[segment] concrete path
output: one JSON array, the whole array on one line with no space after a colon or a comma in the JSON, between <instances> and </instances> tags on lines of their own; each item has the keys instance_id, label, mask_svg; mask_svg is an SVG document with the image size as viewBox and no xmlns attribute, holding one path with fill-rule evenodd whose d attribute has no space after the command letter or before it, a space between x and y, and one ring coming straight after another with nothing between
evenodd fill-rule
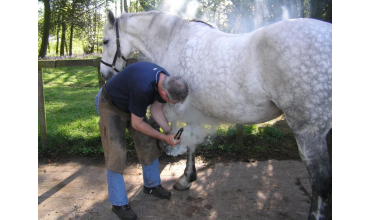
<instances>
[{"instance_id":1,"label":"concrete path","mask_svg":"<svg viewBox=\"0 0 370 220\"><path fill-rule=\"evenodd\" d=\"M130 205L141 220L168 219L247 219L256 220L266 219L283 220L294 219L298 220L306 219L309 210L311 190L307 171L301 161L278 161L274 160L249 162L209 163L197 159L196 166L198 173L198 179L188 191L176 191L172 187L178 177L182 175L186 165L184 157L182 159L170 158L160 158L160 163L162 186L172 191L172 196L170 200L159 199L151 195L144 194L142 190L142 170L140 164L132 162L127 165L124 174ZM111 210L111 206L108 200L106 177L106 171L103 158L79 158L63 161L47 163L44 159L38 162L38 219L119 219Z\"/></svg>"}]
</instances>

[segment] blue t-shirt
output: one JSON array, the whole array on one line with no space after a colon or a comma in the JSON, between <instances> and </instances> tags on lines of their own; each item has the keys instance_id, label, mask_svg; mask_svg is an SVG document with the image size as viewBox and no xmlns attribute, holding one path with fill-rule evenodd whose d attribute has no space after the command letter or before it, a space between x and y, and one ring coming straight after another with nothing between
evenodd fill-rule
<instances>
[{"instance_id":1,"label":"blue t-shirt","mask_svg":"<svg viewBox=\"0 0 370 220\"><path fill-rule=\"evenodd\" d=\"M138 62L128 66L112 78L106 82L106 90L112 99L113 103L122 111L132 113L139 117L144 117L146 114L147 107L157 101L163 103L167 102L161 98L157 90L160 73L164 73L169 76L168 72L163 68L155 64L148 62Z\"/></svg>"}]
</instances>

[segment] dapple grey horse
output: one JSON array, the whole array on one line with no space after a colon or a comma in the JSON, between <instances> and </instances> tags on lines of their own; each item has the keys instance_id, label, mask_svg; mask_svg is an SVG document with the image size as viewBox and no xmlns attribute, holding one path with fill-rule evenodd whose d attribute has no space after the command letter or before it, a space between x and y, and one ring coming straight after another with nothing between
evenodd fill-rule
<instances>
[{"instance_id":1,"label":"dapple grey horse","mask_svg":"<svg viewBox=\"0 0 370 220\"><path fill-rule=\"evenodd\" d=\"M177 189L187 189L196 178L196 172L194 164L194 151L199 141L192 141L203 122L194 119L195 115L202 116L206 120L216 119L239 124L254 124L266 122L284 113L287 122L294 134L299 148L299 152L311 178L312 196L308 219L326 219L326 214L330 210L332 178L332 167L326 141L326 137L332 126L332 25L328 23L312 19L304 19L284 20L246 34L227 34L202 22L189 21L168 13L151 11L142 13L124 13L117 20L110 11L104 31L102 63L100 68L103 78L108 79L116 74L115 69L123 69L125 60L138 50L155 63L163 67L172 75L181 75L190 85L190 94L184 103L163 109L169 122L180 118L187 124L180 144L188 148L188 158L186 170L173 187ZM180 147L174 155L186 152Z\"/></svg>"}]
</instances>

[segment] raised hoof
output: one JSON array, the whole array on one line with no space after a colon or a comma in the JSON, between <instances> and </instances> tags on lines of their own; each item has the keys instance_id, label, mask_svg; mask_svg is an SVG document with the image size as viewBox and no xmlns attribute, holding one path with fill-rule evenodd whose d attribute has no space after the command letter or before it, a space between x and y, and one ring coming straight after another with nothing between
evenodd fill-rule
<instances>
[{"instance_id":1,"label":"raised hoof","mask_svg":"<svg viewBox=\"0 0 370 220\"><path fill-rule=\"evenodd\" d=\"M190 188L192 184L192 183L187 181L185 176L183 174L176 182L173 186L173 188L180 191L182 190L186 190Z\"/></svg>"}]
</instances>

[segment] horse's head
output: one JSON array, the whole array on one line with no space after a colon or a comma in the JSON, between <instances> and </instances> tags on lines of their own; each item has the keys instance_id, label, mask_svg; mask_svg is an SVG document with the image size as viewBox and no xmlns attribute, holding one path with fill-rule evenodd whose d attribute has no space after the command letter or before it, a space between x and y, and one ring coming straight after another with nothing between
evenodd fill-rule
<instances>
[{"instance_id":1,"label":"horse's head","mask_svg":"<svg viewBox=\"0 0 370 220\"><path fill-rule=\"evenodd\" d=\"M104 28L103 46L103 50L101 62L100 67L100 73L105 80L109 79L119 72L118 71L122 70L128 58L131 53L131 50L127 39L125 39L124 32L118 23L121 19L116 19L111 11L109 11L108 16L108 21Z\"/></svg>"}]
</instances>

